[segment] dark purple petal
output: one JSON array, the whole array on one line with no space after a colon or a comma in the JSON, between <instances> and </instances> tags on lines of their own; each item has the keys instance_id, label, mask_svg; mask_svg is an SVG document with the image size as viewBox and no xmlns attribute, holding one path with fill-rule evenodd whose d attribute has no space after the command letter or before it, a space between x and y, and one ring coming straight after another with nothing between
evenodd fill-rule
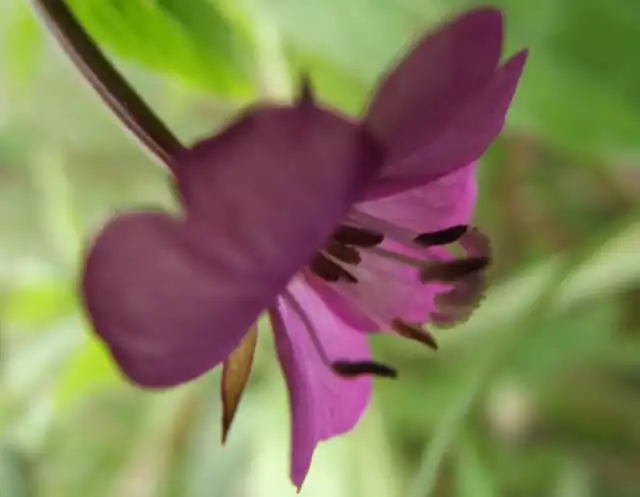
<instances>
[{"instance_id":1,"label":"dark purple petal","mask_svg":"<svg viewBox=\"0 0 640 497\"><path fill-rule=\"evenodd\" d=\"M381 163L377 148L360 126L304 101L294 108L255 109L214 138L200 143L182 158L179 187L184 199L190 224L203 230L202 236L210 239L209 251L213 257L218 252L232 250L246 261L247 270L255 271L258 279L272 279L282 288L294 273L311 259L315 251L324 244Z\"/></svg>"},{"instance_id":2,"label":"dark purple petal","mask_svg":"<svg viewBox=\"0 0 640 497\"><path fill-rule=\"evenodd\" d=\"M197 242L181 223L162 213L147 212L122 214L111 221L99 236L90 250L86 261L82 283L84 302L96 332L109 347L120 368L133 382L145 387L156 388L168 387L191 380L219 364L234 350L264 307L273 290L252 280L250 275L235 272L222 261L213 261L202 255Z\"/></svg>"},{"instance_id":3,"label":"dark purple petal","mask_svg":"<svg viewBox=\"0 0 640 497\"><path fill-rule=\"evenodd\" d=\"M477 184L475 176L477 163L473 162L465 167L457 170L452 173L420 186L408 189L393 195L358 203L357 208L361 211L412 231L416 234L439 231L453 226L469 224L472 217L477 196ZM378 184L383 185L385 180L379 180Z\"/></svg>"},{"instance_id":4,"label":"dark purple petal","mask_svg":"<svg viewBox=\"0 0 640 497\"><path fill-rule=\"evenodd\" d=\"M292 108L255 109L214 138L205 141L180 156L178 187L187 209L184 225L160 213L130 214L116 218L101 234L87 258L84 280L85 302L97 332L107 343L123 371L135 382L150 387L163 387L188 381L220 363L238 344L247 329L329 237L380 161L376 147L361 128L304 100Z\"/></svg>"},{"instance_id":5,"label":"dark purple petal","mask_svg":"<svg viewBox=\"0 0 640 497\"><path fill-rule=\"evenodd\" d=\"M394 186L396 190L423 184L453 172L457 169L481 157L504 127L506 115L514 95L527 58L527 52L523 51L511 58L504 66L500 67L491 81L481 92L444 127L434 136L423 135L422 141L413 144L413 148L393 149L381 172L381 177L391 180L383 188L375 187L364 195L369 199L389 192L394 179L399 183Z\"/></svg>"},{"instance_id":6,"label":"dark purple petal","mask_svg":"<svg viewBox=\"0 0 640 497\"><path fill-rule=\"evenodd\" d=\"M324 245L380 162L376 146L364 133L360 126L313 106L312 102L303 100L294 108L255 109L215 138L200 143L188 154L183 156L179 186L186 203L189 228L198 232L201 249L213 260L223 262L229 273L268 289L271 298L280 292L299 269L309 263L316 251ZM265 307L271 304L265 299Z\"/></svg>"},{"instance_id":7,"label":"dark purple petal","mask_svg":"<svg viewBox=\"0 0 640 497\"><path fill-rule=\"evenodd\" d=\"M314 451L318 443L351 430L359 420L369 404L372 382L370 377L347 379L340 377L325 365L310 339L305 326L286 301L280 299L277 308L272 311L275 338L278 355L286 380L289 391L292 417L292 456L291 477L294 484L300 488L308 472ZM340 322L313 291L300 281L291 283L289 291L306 311L317 332L330 360L370 361L370 352L365 336Z\"/></svg>"},{"instance_id":8,"label":"dark purple petal","mask_svg":"<svg viewBox=\"0 0 640 497\"><path fill-rule=\"evenodd\" d=\"M369 107L365 121L366 126L391 154L393 160L388 166L395 166L395 162L423 147L437 138L491 80L498 64L502 45L502 15L498 9L484 8L469 12L446 24L422 40L383 80Z\"/></svg>"}]
</instances>

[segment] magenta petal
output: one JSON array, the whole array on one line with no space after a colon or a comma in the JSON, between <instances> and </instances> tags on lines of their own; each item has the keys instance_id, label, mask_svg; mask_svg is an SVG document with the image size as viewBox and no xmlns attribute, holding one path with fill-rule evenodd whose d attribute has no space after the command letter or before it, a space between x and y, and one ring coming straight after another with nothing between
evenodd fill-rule
<instances>
[{"instance_id":1,"label":"magenta petal","mask_svg":"<svg viewBox=\"0 0 640 497\"><path fill-rule=\"evenodd\" d=\"M351 430L359 420L369 404L372 385L371 378L344 379L339 377L324 364L315 348L303 323L284 299L279 299L277 309L272 312L278 357L284 373L289 391L292 417L292 458L291 477L294 484L300 489L309 469L314 451L319 442ZM370 360L370 350L365 336L346 326L337 319L318 296L302 282L296 280L288 289L304 309L316 329L330 360Z\"/></svg>"},{"instance_id":2,"label":"magenta petal","mask_svg":"<svg viewBox=\"0 0 640 497\"><path fill-rule=\"evenodd\" d=\"M418 233L433 232L441 230L457 225L465 225L470 223L473 213L477 196L477 184L475 176L477 163L473 162L464 168L458 169L452 173L420 186L404 190L393 195L358 203L357 209L371 215ZM383 179L376 182L381 190L388 181Z\"/></svg>"},{"instance_id":3,"label":"magenta petal","mask_svg":"<svg viewBox=\"0 0 640 497\"><path fill-rule=\"evenodd\" d=\"M433 141L441 132L490 81L498 64L502 45L502 15L498 9L484 8L467 13L448 23L422 40L383 80L368 109L365 124L372 132L390 151L395 161Z\"/></svg>"},{"instance_id":4,"label":"magenta petal","mask_svg":"<svg viewBox=\"0 0 640 497\"><path fill-rule=\"evenodd\" d=\"M179 222L160 212L122 214L111 221L98 237L88 255L82 280L84 301L96 332L107 344L122 371L134 382L142 386L154 388L167 387L191 380L217 365L234 349L264 306L264 297L256 294L249 280L238 281L221 267L213 264L194 250L196 242Z\"/></svg>"},{"instance_id":5,"label":"magenta petal","mask_svg":"<svg viewBox=\"0 0 640 497\"><path fill-rule=\"evenodd\" d=\"M527 57L527 52L523 51L513 57L497 71L493 79L476 98L445 127L435 139L430 140L425 137L423 148L415 148L412 154L407 155L402 151L395 153L396 158L391 157L380 173L391 180L396 178L407 186L418 184L452 173L456 169L482 156L504 126L507 112L512 100ZM372 198L372 194L367 194L368 198Z\"/></svg>"},{"instance_id":6,"label":"magenta petal","mask_svg":"<svg viewBox=\"0 0 640 497\"><path fill-rule=\"evenodd\" d=\"M322 299L324 303L334 314L339 319L349 327L365 332L377 330L379 326L362 312L353 305L346 301L344 297L328 284L314 274L310 273L305 275L306 281L317 295Z\"/></svg>"},{"instance_id":7,"label":"magenta petal","mask_svg":"<svg viewBox=\"0 0 640 497\"><path fill-rule=\"evenodd\" d=\"M430 315L435 309L435 295L447 288L443 285L421 283L417 268L399 264L395 261L366 252L361 252L362 261L353 272L359 283L338 282L331 285L343 298L342 302L331 302L332 308L349 304L363 311L366 315L376 319L378 326L374 329L369 328L363 331L371 332L388 331L394 318L400 318L410 322L421 323L428 321ZM385 240L381 247L390 251L427 260L446 260L450 257L442 247L435 247L427 250L413 251L393 241Z\"/></svg>"}]
</instances>

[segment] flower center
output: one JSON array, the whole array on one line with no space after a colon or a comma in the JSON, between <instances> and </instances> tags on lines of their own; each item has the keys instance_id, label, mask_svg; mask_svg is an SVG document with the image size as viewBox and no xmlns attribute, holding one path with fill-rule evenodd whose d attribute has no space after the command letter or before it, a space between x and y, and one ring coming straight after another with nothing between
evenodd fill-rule
<instances>
[{"instance_id":1,"label":"flower center","mask_svg":"<svg viewBox=\"0 0 640 497\"><path fill-rule=\"evenodd\" d=\"M449 327L467 320L481 300L486 284L485 270L491 262L488 238L475 228L459 225L438 231L418 234L360 212L356 212L348 218L348 224L341 225L309 264L308 270L321 279L382 330L390 330L399 336L419 342L436 350L437 344L433 336L419 323L410 323L398 316L385 315L365 299L354 296L357 292L349 292L350 285L385 285L385 273L372 278L375 267L367 267L368 262L377 258L382 259L385 263L415 270L417 280L424 284L436 284L446 288L434 297L435 309L429 316L430 323L440 327ZM382 376L395 376L395 371L387 366L373 362L355 362L341 361L332 363L326 359L328 363L338 375L350 377L366 374ZM445 258L436 258L429 249L449 245L457 242L467 254L456 258L450 254Z\"/></svg>"}]
</instances>

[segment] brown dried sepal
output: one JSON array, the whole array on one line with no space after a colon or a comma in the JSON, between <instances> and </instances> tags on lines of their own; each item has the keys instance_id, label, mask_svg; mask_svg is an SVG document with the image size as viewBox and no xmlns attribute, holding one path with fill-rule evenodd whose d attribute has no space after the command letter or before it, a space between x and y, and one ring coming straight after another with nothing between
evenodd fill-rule
<instances>
[{"instance_id":1,"label":"brown dried sepal","mask_svg":"<svg viewBox=\"0 0 640 497\"><path fill-rule=\"evenodd\" d=\"M222 442L225 443L229 431L239 405L251 371L257 342L258 331L257 324L253 324L239 345L223 363L223 367L221 383L222 417Z\"/></svg>"},{"instance_id":2,"label":"brown dried sepal","mask_svg":"<svg viewBox=\"0 0 640 497\"><path fill-rule=\"evenodd\" d=\"M438 345L435 339L431 333L423 328L419 325L409 323L397 318L392 321L392 329L399 335L405 338L417 341L427 346L432 349L436 350L438 349Z\"/></svg>"}]
</instances>

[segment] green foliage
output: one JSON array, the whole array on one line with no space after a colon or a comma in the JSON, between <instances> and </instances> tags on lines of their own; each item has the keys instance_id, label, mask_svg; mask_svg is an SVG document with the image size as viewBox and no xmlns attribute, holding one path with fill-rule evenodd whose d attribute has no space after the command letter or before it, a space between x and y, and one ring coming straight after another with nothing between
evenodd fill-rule
<instances>
[{"instance_id":1,"label":"green foliage","mask_svg":"<svg viewBox=\"0 0 640 497\"><path fill-rule=\"evenodd\" d=\"M138 63L154 71L160 71L194 84L197 88L233 98L248 98L251 88L249 43L241 33L233 29L213 4L206 0L192 0L185 2L170 0L151 2L140 0L112 0L107 2L100 0L70 0L70 6L92 36L105 47L121 57Z\"/></svg>"}]
</instances>

